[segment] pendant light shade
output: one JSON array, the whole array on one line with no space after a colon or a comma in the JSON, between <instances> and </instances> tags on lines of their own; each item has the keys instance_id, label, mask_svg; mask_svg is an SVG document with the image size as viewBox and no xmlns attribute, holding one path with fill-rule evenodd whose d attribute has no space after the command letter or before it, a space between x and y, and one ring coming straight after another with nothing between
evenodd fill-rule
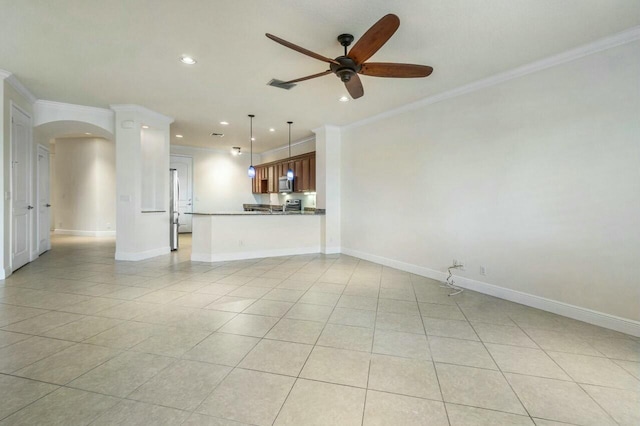
<instances>
[{"instance_id":1,"label":"pendant light shade","mask_svg":"<svg viewBox=\"0 0 640 426\"><path fill-rule=\"evenodd\" d=\"M251 164L248 170L248 177L253 179L255 176L256 172L254 167L252 163L253 162L252 151L253 134L252 131L252 122L255 115L251 114L249 114L250 120L250 147L251 145L250 154L250 158L251 156L250 163Z\"/></svg>"},{"instance_id":2,"label":"pendant light shade","mask_svg":"<svg viewBox=\"0 0 640 426\"><path fill-rule=\"evenodd\" d=\"M287 173L287 180L289 181L293 181L294 177L294 173L292 169L291 170L291 165L289 162L289 167ZM291 124L294 122L288 121L289 129L289 161L291 157Z\"/></svg>"}]
</instances>

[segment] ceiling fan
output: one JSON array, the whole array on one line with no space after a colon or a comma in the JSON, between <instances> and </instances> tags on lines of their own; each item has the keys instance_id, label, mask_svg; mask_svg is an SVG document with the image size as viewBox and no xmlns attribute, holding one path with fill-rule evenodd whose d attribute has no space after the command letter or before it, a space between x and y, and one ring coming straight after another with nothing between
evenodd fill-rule
<instances>
[{"instance_id":1,"label":"ceiling fan","mask_svg":"<svg viewBox=\"0 0 640 426\"><path fill-rule=\"evenodd\" d=\"M358 74L377 77L409 78L426 77L432 73L433 68L429 66L397 63L373 62L364 62L379 50L391 37L399 27L400 21L395 14L387 14L372 26L356 43L347 54L347 48L353 42L354 38L352 34L341 34L336 38L344 48L344 55L333 59L328 58L301 47L268 33L265 35L270 39L289 48L311 57L330 64L330 69L323 72L280 83L282 86L319 77L333 73L337 75L345 85L352 98L356 99L363 96L364 90Z\"/></svg>"}]
</instances>

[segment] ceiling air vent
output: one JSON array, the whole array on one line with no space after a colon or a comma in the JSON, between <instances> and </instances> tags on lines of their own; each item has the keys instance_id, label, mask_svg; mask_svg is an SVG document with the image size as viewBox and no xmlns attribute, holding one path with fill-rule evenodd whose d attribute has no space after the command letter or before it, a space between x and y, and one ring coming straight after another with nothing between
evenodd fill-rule
<instances>
[{"instance_id":1,"label":"ceiling air vent","mask_svg":"<svg viewBox=\"0 0 640 426\"><path fill-rule=\"evenodd\" d=\"M212 131L211 136L219 137L223 137L225 135L222 133L213 132Z\"/></svg>"},{"instance_id":2,"label":"ceiling air vent","mask_svg":"<svg viewBox=\"0 0 640 426\"><path fill-rule=\"evenodd\" d=\"M275 79L271 79L267 84L268 85L279 88L287 90L289 90L297 85L296 84L283 82L283 81Z\"/></svg>"}]
</instances>

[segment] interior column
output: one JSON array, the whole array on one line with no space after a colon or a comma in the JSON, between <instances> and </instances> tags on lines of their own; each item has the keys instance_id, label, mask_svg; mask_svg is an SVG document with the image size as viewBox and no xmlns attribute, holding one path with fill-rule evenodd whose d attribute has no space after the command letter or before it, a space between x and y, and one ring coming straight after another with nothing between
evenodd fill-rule
<instances>
[{"instance_id":1,"label":"interior column","mask_svg":"<svg viewBox=\"0 0 640 426\"><path fill-rule=\"evenodd\" d=\"M321 253L341 253L341 210L340 195L341 145L341 137L340 128L336 126L326 125L312 131L316 134L316 208L326 209L326 214L323 218L321 229Z\"/></svg>"}]
</instances>

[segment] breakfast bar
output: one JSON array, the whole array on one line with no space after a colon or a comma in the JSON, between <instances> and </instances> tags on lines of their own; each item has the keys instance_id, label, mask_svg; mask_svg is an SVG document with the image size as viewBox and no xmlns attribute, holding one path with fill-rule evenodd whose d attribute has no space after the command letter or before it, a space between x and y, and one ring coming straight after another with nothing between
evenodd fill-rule
<instances>
[{"instance_id":1,"label":"breakfast bar","mask_svg":"<svg viewBox=\"0 0 640 426\"><path fill-rule=\"evenodd\" d=\"M320 252L322 231L324 224L324 214L317 212L304 213L300 212L270 212L252 211L242 212L192 213L192 261L211 262L316 253Z\"/></svg>"}]
</instances>

